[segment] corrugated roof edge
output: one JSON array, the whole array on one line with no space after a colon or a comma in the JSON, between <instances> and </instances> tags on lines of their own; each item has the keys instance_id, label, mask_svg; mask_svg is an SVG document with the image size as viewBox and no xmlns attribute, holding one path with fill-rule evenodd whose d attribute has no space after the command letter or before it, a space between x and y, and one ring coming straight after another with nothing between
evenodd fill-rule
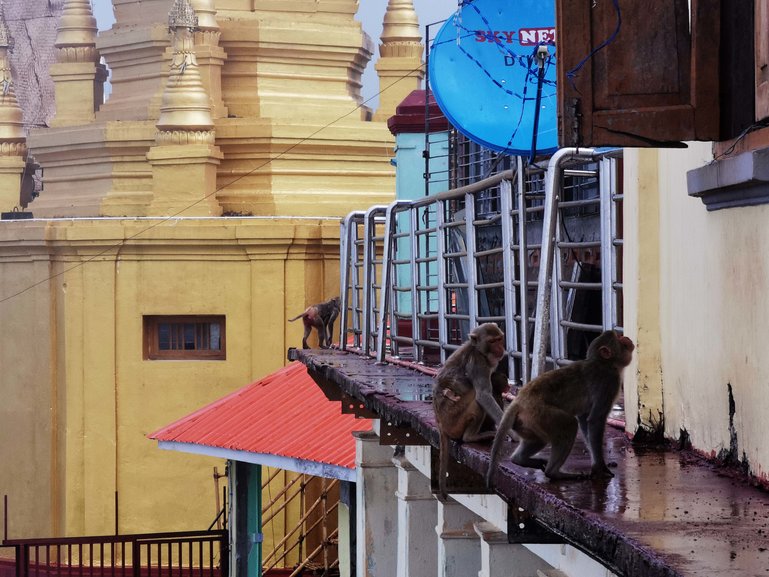
<instances>
[{"instance_id":1,"label":"corrugated roof edge","mask_svg":"<svg viewBox=\"0 0 769 577\"><path fill-rule=\"evenodd\" d=\"M237 456L240 460L306 472L313 471L326 471L321 476L349 479L350 475L335 468L355 470L355 442L352 432L371 430L371 421L341 413L341 404L327 400L310 376L302 363L293 363L281 369L151 433L147 437L157 441L165 448L221 457ZM312 415L312 419L301 418L302 415Z\"/></svg>"}]
</instances>

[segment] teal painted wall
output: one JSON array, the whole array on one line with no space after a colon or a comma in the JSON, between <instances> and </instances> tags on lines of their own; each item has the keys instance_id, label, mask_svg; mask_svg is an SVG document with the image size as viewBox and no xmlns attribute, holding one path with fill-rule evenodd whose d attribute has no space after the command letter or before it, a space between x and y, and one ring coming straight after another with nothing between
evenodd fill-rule
<instances>
[{"instance_id":1,"label":"teal painted wall","mask_svg":"<svg viewBox=\"0 0 769 577\"><path fill-rule=\"evenodd\" d=\"M396 164L396 199L401 200L416 200L425 196L425 133L401 133L396 136L395 160ZM446 190L445 176L448 172L448 133L432 133L430 138L431 142L431 153L430 170L433 175L441 175L429 184L428 194L438 193ZM398 286L412 286L412 271L410 265L399 265L396 271ZM431 264L422 266L419 271L421 284L429 284L437 273L437 267ZM397 310L404 313L411 313L411 296L407 293L397 293ZM398 239L398 255L407 255L410 247L408 239ZM400 230L409 230L408 214L404 213L397 218ZM436 308L423 301L422 310ZM434 253L436 247L432 245L428 248Z\"/></svg>"}]
</instances>

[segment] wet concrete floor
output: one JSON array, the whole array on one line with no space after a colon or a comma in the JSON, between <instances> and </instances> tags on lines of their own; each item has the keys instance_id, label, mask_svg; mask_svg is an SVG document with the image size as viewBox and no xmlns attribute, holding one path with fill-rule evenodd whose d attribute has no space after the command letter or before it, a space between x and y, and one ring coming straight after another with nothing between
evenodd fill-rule
<instances>
[{"instance_id":1,"label":"wet concrete floor","mask_svg":"<svg viewBox=\"0 0 769 577\"><path fill-rule=\"evenodd\" d=\"M644 577L667 576L769 576L769 493L756 487L734 470L718 466L689 451L634 447L622 431L608 427L606 442L606 460L615 463L615 478L603 481L551 482L540 471L518 467L505 459L494 477L494 490L512 506L524 509L552 531L607 565L620 575ZM432 384L431 376L401 366L383 365L351 352L310 350L297 352L298 359L306 365L314 379L338 386L341 391L362 401L365 407L389 422L411 427L428 443L437 446L438 436L429 397ZM488 445L462 445L457 448L457 455L463 464L484 475L488 465ZM590 471L589 456L580 438L565 466L569 471Z\"/></svg>"}]
</instances>

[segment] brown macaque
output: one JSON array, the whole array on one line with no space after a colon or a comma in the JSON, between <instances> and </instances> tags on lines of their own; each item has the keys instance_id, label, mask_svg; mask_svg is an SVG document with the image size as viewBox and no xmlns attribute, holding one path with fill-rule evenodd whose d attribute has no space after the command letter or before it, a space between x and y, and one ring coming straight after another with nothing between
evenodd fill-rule
<instances>
[{"instance_id":1,"label":"brown macaque","mask_svg":"<svg viewBox=\"0 0 769 577\"><path fill-rule=\"evenodd\" d=\"M499 362L507 354L504 334L498 326L492 323L484 323L471 332L467 341L451 354L437 375L433 389L433 405L440 434L439 488L442 498L447 498L445 483L449 459L449 439L476 442L493 438L494 432L481 433L481 427L488 414L496 425L502 417L502 409L494 397L492 376Z\"/></svg>"},{"instance_id":2,"label":"brown macaque","mask_svg":"<svg viewBox=\"0 0 769 577\"><path fill-rule=\"evenodd\" d=\"M543 469L549 479L605 478L614 476L605 462L603 444L606 420L620 389L622 370L631 362L634 345L631 340L612 331L605 331L590 343L585 360L542 374L522 387L514 401L506 410L500 423L492 446L486 480L489 486L499 459L499 452L508 433L512 428L519 443L512 456L512 462L521 466ZM562 471L561 469L572 449L579 427L590 451L592 467L590 475ZM549 444L551 448L549 460L534 457Z\"/></svg>"},{"instance_id":3,"label":"brown macaque","mask_svg":"<svg viewBox=\"0 0 769 577\"><path fill-rule=\"evenodd\" d=\"M303 349L308 349L307 338L310 334L313 327L316 329L320 348L330 348L332 340L334 323L340 312L340 297L333 297L327 301L317 304L309 306L304 312L297 316L288 320L292 322L302 317L304 328L304 333L302 341Z\"/></svg>"},{"instance_id":4,"label":"brown macaque","mask_svg":"<svg viewBox=\"0 0 769 577\"><path fill-rule=\"evenodd\" d=\"M505 407L504 402L506 397L511 397L510 392L510 384L507 375L507 370L501 370L501 362L492 374L490 378L492 386L492 396L501 409ZM491 416L487 414L481 426L481 431L496 431L496 423Z\"/></svg>"}]
</instances>

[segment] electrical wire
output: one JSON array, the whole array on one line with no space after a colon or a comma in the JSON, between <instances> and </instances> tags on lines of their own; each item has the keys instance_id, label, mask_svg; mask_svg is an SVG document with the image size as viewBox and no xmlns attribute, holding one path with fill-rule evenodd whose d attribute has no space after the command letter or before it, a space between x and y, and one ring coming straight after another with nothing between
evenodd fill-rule
<instances>
[{"instance_id":1,"label":"electrical wire","mask_svg":"<svg viewBox=\"0 0 769 577\"><path fill-rule=\"evenodd\" d=\"M575 80L577 74L595 55L598 52L610 44L615 41L620 32L622 24L622 19L621 10L619 4L619 0L612 0L616 15L616 25L614 30L611 35L600 44L589 52L579 63L565 74L565 75L576 92L580 92L576 89Z\"/></svg>"},{"instance_id":2,"label":"electrical wire","mask_svg":"<svg viewBox=\"0 0 769 577\"><path fill-rule=\"evenodd\" d=\"M132 235L86 259L68 268L30 285L10 295L0 299L0 305L37 287L85 265L114 250L121 248L128 242L153 229L174 219L191 208L213 196L230 186L251 175L272 163L320 133L353 114L401 81L412 76L416 72L420 71L425 65L421 64L395 80L369 98L361 102L354 108L318 129L290 146L285 150L266 160L260 165L217 188L212 192L190 204L170 216L162 217L156 222L146 227Z\"/></svg>"}]
</instances>

